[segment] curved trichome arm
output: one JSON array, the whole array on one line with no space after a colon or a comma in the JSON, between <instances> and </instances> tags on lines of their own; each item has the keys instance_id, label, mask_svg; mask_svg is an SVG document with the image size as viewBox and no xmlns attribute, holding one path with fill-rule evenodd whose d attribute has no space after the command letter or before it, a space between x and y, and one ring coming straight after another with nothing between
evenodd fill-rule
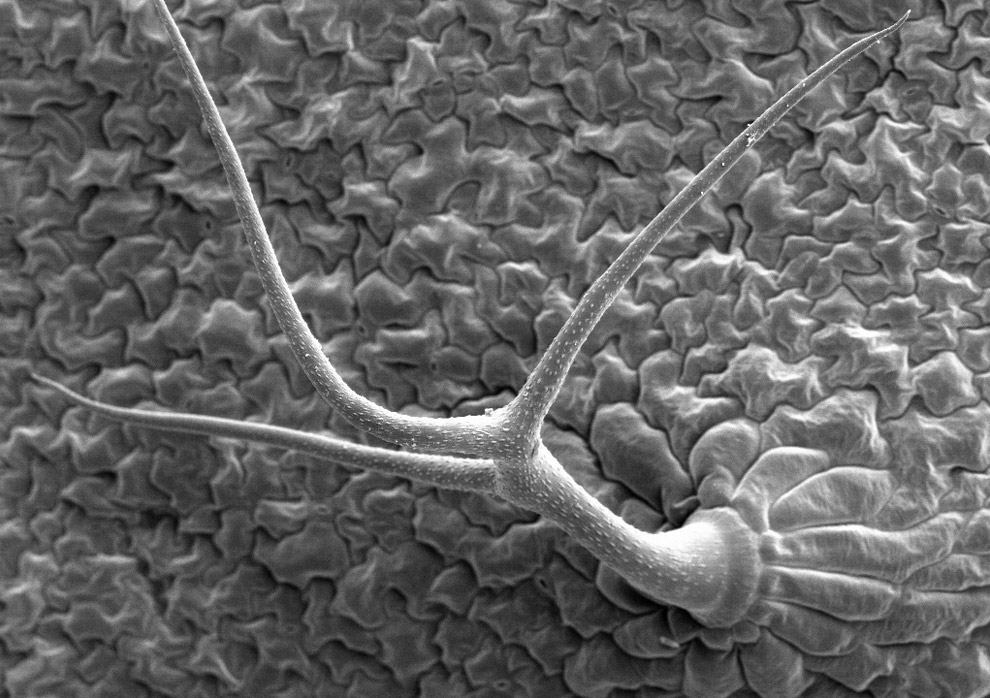
<instances>
[{"instance_id":1,"label":"curved trichome arm","mask_svg":"<svg viewBox=\"0 0 990 698\"><path fill-rule=\"evenodd\" d=\"M353 391L344 381L325 355L321 344L310 330L292 296L287 282L280 268L241 161L203 78L179 29L163 0L152 0L190 83L193 93L221 161L253 260L273 311L296 359L309 380L322 397L353 425L379 438L411 448L445 453L482 451L492 440L491 420L475 417L436 419L409 416L389 411Z\"/></svg>"},{"instance_id":2,"label":"curved trichome arm","mask_svg":"<svg viewBox=\"0 0 990 698\"><path fill-rule=\"evenodd\" d=\"M282 427L197 414L184 414L120 407L93 400L43 376L31 374L35 381L54 389L73 403L116 421L166 431L236 439L280 447L322 458L337 464L351 466L391 475L397 475L442 488L490 493L495 485L496 469L492 460L405 452L353 443L325 436Z\"/></svg>"},{"instance_id":3,"label":"curved trichome arm","mask_svg":"<svg viewBox=\"0 0 990 698\"><path fill-rule=\"evenodd\" d=\"M507 423L512 430L529 430L529 437L534 443L538 436L539 426L559 392L569 369L586 339L621 290L651 252L679 221L725 174L751 146L799 101L828 77L862 52L900 28L911 12L906 12L896 23L850 45L791 89L749 125L704 168L635 238L581 298L574 312L570 315L518 395L508 409Z\"/></svg>"}]
</instances>

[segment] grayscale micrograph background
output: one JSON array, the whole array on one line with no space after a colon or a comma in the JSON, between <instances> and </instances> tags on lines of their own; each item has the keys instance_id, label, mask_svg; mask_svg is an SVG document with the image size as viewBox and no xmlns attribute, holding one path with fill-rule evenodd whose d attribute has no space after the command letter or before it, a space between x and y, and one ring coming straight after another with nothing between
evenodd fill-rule
<instances>
[{"instance_id":1,"label":"grayscale micrograph background","mask_svg":"<svg viewBox=\"0 0 990 698\"><path fill-rule=\"evenodd\" d=\"M679 526L699 502L686 462L704 432L741 415L766 426L781 443L825 449L836 461L918 463L955 449L985 469L990 462L990 23L983 1L593 0L188 0L169 2L239 149L294 296L332 361L357 391L396 411L439 416L479 413L512 397L590 282L697 171L780 94L843 47L913 11L901 32L870 49L804 100L748 154L656 250L593 332L547 421L543 439L579 482L615 512L647 531ZM492 498L444 491L261 446L129 428L92 416L29 380L29 368L106 402L259 421L369 442L322 403L297 368L267 305L240 232L221 170L180 67L149 3L142 0L0 0L0 670L3 696L533 697L775 696L769 664L809 696L914 695L894 670L856 678L856 658L809 657L765 627L709 631L684 612L642 599L550 523ZM964 651L938 646L932 684L951 696L953 676L974 672Z\"/></svg>"}]
</instances>

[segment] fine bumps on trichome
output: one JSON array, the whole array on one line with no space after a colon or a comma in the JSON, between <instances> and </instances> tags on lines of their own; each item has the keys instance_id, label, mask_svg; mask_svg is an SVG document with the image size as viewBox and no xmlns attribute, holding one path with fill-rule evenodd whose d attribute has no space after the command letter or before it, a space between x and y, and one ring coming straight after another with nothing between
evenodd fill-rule
<instances>
[{"instance_id":1,"label":"fine bumps on trichome","mask_svg":"<svg viewBox=\"0 0 990 698\"><path fill-rule=\"evenodd\" d=\"M296 305L280 269L240 161L197 66L163 0L154 0L221 158L253 259L273 310L299 364L320 395L351 424L403 450L366 446L288 428L205 416L130 409L93 401L37 374L34 378L78 405L115 420L157 429L247 440L296 450L334 462L400 476L442 488L471 491L501 498L551 520L649 600L684 609L708 628L725 629L727 645L738 645L748 688L763 696L799 696L814 686L809 671L832 678L833 695L898 695L896 685L925 688L924 695L983 696L990 690L990 644L980 633L990 620L990 544L983 480L944 506L906 501L895 469L836 462L823 450L795 445L762 443L757 423L741 417L710 428L691 451L690 469L702 505L678 528L664 532L640 530L625 522L583 489L540 440L541 427L586 337L661 239L794 104L854 57L898 30L908 17L851 45L796 85L739 134L653 220L590 287L516 397L507 405L481 416L432 419L390 412L351 390L330 363ZM706 695L729 695L742 688L713 679Z\"/></svg>"}]
</instances>

